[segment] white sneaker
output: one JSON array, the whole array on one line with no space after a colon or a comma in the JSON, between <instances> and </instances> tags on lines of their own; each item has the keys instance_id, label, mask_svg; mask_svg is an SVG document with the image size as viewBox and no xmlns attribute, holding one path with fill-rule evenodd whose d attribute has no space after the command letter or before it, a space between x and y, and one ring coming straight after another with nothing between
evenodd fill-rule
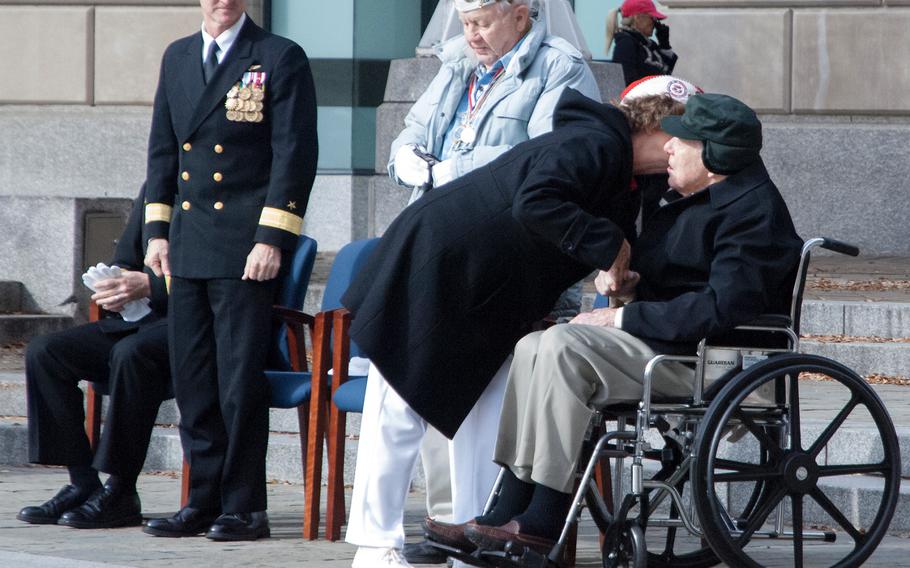
<instances>
[{"instance_id":1,"label":"white sneaker","mask_svg":"<svg viewBox=\"0 0 910 568\"><path fill-rule=\"evenodd\" d=\"M352 568L374 568L389 567L414 568L404 558L401 550L393 548L359 547L352 562Z\"/></svg>"}]
</instances>

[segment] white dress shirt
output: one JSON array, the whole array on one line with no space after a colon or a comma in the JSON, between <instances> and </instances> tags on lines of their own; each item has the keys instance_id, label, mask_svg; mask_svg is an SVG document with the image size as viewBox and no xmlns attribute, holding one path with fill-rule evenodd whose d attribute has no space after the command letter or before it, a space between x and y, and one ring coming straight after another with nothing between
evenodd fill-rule
<instances>
[{"instance_id":1,"label":"white dress shirt","mask_svg":"<svg viewBox=\"0 0 910 568\"><path fill-rule=\"evenodd\" d=\"M238 36L239 32L247 17L244 12L236 23L222 33L215 39L206 31L204 23L200 26L203 40L202 55L203 64L207 58L209 47L213 41L218 44L220 51L217 52L218 62L222 62Z\"/></svg>"}]
</instances>

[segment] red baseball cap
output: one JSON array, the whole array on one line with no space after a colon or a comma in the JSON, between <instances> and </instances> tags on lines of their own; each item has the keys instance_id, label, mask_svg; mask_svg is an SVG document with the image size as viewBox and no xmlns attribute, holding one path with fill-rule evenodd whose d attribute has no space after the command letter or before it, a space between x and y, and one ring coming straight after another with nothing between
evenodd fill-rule
<instances>
[{"instance_id":1,"label":"red baseball cap","mask_svg":"<svg viewBox=\"0 0 910 568\"><path fill-rule=\"evenodd\" d=\"M621 13L623 17L630 17L639 14L646 14L657 19L665 19L667 16L657 10L652 0L625 0L621 6Z\"/></svg>"}]
</instances>

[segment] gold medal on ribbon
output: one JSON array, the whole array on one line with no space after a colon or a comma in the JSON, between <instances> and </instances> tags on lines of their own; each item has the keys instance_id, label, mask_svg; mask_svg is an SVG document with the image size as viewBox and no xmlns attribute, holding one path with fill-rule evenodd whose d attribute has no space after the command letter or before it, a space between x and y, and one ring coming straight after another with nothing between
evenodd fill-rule
<instances>
[{"instance_id":1,"label":"gold medal on ribbon","mask_svg":"<svg viewBox=\"0 0 910 568\"><path fill-rule=\"evenodd\" d=\"M250 88L246 86L240 88L238 95L239 98L244 101L250 99L252 95L252 92Z\"/></svg>"},{"instance_id":2,"label":"gold medal on ribbon","mask_svg":"<svg viewBox=\"0 0 910 568\"><path fill-rule=\"evenodd\" d=\"M244 119L249 122L256 122L256 115L257 113L252 111L248 111L243 113Z\"/></svg>"},{"instance_id":3,"label":"gold medal on ribbon","mask_svg":"<svg viewBox=\"0 0 910 568\"><path fill-rule=\"evenodd\" d=\"M264 106L262 102L257 102L259 101L255 102L255 105L253 110L257 112L261 112L263 110Z\"/></svg>"},{"instance_id":4,"label":"gold medal on ribbon","mask_svg":"<svg viewBox=\"0 0 910 568\"><path fill-rule=\"evenodd\" d=\"M225 107L228 111L232 111L236 110L239 102L239 100L235 98L228 98L225 102Z\"/></svg>"},{"instance_id":5,"label":"gold medal on ribbon","mask_svg":"<svg viewBox=\"0 0 910 568\"><path fill-rule=\"evenodd\" d=\"M237 111L233 110L228 110L226 114L226 118L229 120L234 121L239 121L238 116L241 114Z\"/></svg>"},{"instance_id":6,"label":"gold medal on ribbon","mask_svg":"<svg viewBox=\"0 0 910 568\"><path fill-rule=\"evenodd\" d=\"M464 144L472 144L476 139L477 135L475 129L470 125L463 125L461 130L458 136L458 140Z\"/></svg>"},{"instance_id":7,"label":"gold medal on ribbon","mask_svg":"<svg viewBox=\"0 0 910 568\"><path fill-rule=\"evenodd\" d=\"M265 96L264 93L264 89L261 87L254 87L252 91L251 97L253 101L259 102L263 101Z\"/></svg>"}]
</instances>

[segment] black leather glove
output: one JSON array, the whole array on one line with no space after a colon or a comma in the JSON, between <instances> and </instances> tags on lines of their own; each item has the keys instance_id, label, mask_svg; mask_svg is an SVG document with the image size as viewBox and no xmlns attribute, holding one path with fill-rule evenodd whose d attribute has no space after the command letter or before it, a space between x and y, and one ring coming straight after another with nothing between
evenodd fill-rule
<instances>
[{"instance_id":1,"label":"black leather glove","mask_svg":"<svg viewBox=\"0 0 910 568\"><path fill-rule=\"evenodd\" d=\"M654 24L656 37L658 42L658 46L662 49L671 49L669 39L670 29L666 24L655 20Z\"/></svg>"}]
</instances>

